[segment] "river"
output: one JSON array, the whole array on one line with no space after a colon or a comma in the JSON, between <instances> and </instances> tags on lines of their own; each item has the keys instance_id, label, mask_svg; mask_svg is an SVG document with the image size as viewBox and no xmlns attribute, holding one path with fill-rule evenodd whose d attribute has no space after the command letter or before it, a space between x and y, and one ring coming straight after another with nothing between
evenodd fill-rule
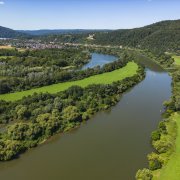
<instances>
[{"instance_id":1,"label":"river","mask_svg":"<svg viewBox=\"0 0 180 180\"><path fill-rule=\"evenodd\" d=\"M147 167L147 154L153 150L150 144L150 135L153 130L157 128L158 122L162 119L161 114L163 111L163 101L168 100L171 95L171 77L163 70L159 66L149 60L144 61L146 66L146 78L133 88L123 95L120 102L109 110L105 112L99 112L90 120L79 128L63 135L56 135L44 144L36 148L32 149L19 157L21 158L8 162L0 163L0 179L5 180L133 180L136 172L140 168ZM94 54L92 58L95 56L98 61L102 61L100 57L104 58L105 55Z\"/></svg>"},{"instance_id":2,"label":"river","mask_svg":"<svg viewBox=\"0 0 180 180\"><path fill-rule=\"evenodd\" d=\"M91 58L90 62L83 66L82 69L83 70L97 66L100 66L101 67L106 64L113 62L113 61L117 60L117 57L110 55L101 54L95 53L93 53L91 54Z\"/></svg>"}]
</instances>

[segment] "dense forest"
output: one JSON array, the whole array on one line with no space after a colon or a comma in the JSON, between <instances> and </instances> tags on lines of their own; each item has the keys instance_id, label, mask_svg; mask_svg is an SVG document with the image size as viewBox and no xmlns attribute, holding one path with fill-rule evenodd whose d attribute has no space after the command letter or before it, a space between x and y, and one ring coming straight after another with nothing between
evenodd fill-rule
<instances>
[{"instance_id":1,"label":"dense forest","mask_svg":"<svg viewBox=\"0 0 180 180\"><path fill-rule=\"evenodd\" d=\"M98 33L96 34L94 43L97 44L111 45L115 45L131 47L135 48L146 49L157 52L161 51L165 52L166 51L175 51L179 49L180 49L180 20L177 20L173 21L164 21L160 22L140 28L123 30L119 30L106 33Z\"/></svg>"}]
</instances>

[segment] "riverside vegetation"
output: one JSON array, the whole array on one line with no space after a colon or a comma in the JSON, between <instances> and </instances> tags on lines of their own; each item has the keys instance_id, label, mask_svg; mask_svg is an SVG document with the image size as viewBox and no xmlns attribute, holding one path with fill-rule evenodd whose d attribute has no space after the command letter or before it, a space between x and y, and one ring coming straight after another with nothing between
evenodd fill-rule
<instances>
[{"instance_id":1,"label":"riverside vegetation","mask_svg":"<svg viewBox=\"0 0 180 180\"><path fill-rule=\"evenodd\" d=\"M164 103L166 110L164 114L163 113L164 120L159 123L158 129L152 132L151 137L152 146L156 150L148 155L149 167L148 169L145 168L137 171L136 178L138 180L152 180L150 179L159 180L168 180L170 179L177 180L180 178L179 169L180 165L179 161L180 153L179 149L180 127L180 83L179 85L180 79L180 69L178 65L178 52L175 57L173 56L170 61L166 61L166 64L162 63L161 65L165 68L169 67L173 69L169 72L173 79L172 88L173 86L173 92L172 98L168 101Z\"/></svg>"},{"instance_id":2,"label":"riverside vegetation","mask_svg":"<svg viewBox=\"0 0 180 180\"><path fill-rule=\"evenodd\" d=\"M3 161L10 160L17 157L21 153L43 142L54 134L71 130L73 128L78 127L83 122L87 120L98 111L107 109L116 104L119 100L123 92L124 92L139 82L144 78L144 69L133 62L128 62L130 57L126 53L124 60L111 63L98 70L96 73L98 78L98 76L107 78L108 72L114 74L107 83L102 82L102 83L95 84L91 81L83 88L79 86L76 86L76 83L72 84L73 86L65 90L55 94L45 93L36 93L31 96L25 97L17 101L11 102L1 100L0 102L1 124L10 124L5 127L0 135L0 160ZM94 73L96 68L92 69L94 75ZM90 69L84 71L89 73ZM121 76L116 76L121 72ZM123 68L125 72L123 74Z\"/></svg>"}]
</instances>

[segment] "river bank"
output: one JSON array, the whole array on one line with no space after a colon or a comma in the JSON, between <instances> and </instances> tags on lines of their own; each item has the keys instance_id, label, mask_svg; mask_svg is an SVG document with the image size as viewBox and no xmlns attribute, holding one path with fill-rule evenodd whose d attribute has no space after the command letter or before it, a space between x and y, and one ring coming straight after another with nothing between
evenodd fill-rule
<instances>
[{"instance_id":1,"label":"river bank","mask_svg":"<svg viewBox=\"0 0 180 180\"><path fill-rule=\"evenodd\" d=\"M40 178L47 179L51 178L72 179L102 179L106 180L113 179L125 179L129 180L134 178L134 175L138 168L146 166L146 154L152 150L152 149L149 143L149 135L156 126L161 118L161 113L163 110L162 102L170 98L171 92L171 79L168 74L155 64L151 64L147 63L146 78L123 96L118 104L109 111L99 113L90 121L77 130L66 134L54 141L48 142L52 145L43 145L21 156L20 159L10 162L0 164L0 170L1 176L5 179L11 179L12 175L16 179L27 178L27 174L31 173L31 178L36 179ZM163 87L164 91L160 92Z\"/></svg>"}]
</instances>

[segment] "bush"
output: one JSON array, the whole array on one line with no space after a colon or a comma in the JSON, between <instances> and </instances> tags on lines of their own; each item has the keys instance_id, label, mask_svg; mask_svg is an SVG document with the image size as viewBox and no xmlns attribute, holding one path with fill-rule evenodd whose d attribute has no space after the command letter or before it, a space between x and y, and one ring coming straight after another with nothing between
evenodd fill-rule
<instances>
[{"instance_id":1,"label":"bush","mask_svg":"<svg viewBox=\"0 0 180 180\"><path fill-rule=\"evenodd\" d=\"M163 140L157 141L153 143L154 148L159 152L157 153L165 153L171 149L172 149L173 143L171 142L167 139L168 140Z\"/></svg>"},{"instance_id":2,"label":"bush","mask_svg":"<svg viewBox=\"0 0 180 180\"><path fill-rule=\"evenodd\" d=\"M160 140L161 135L159 131L160 130L156 130L152 132L151 135L151 139L154 141Z\"/></svg>"},{"instance_id":3,"label":"bush","mask_svg":"<svg viewBox=\"0 0 180 180\"><path fill-rule=\"evenodd\" d=\"M167 130L166 125L164 121L161 121L159 124L159 128L160 132L164 133L162 134L167 134Z\"/></svg>"},{"instance_id":4,"label":"bush","mask_svg":"<svg viewBox=\"0 0 180 180\"><path fill-rule=\"evenodd\" d=\"M156 170L161 168L163 163L163 161L161 157L157 154L156 153L152 153L148 155L149 165L149 169L152 170Z\"/></svg>"},{"instance_id":5,"label":"bush","mask_svg":"<svg viewBox=\"0 0 180 180\"><path fill-rule=\"evenodd\" d=\"M141 170L138 170L137 174L136 172L136 180L152 180L153 177L152 173L149 169L145 169L145 168Z\"/></svg>"}]
</instances>

